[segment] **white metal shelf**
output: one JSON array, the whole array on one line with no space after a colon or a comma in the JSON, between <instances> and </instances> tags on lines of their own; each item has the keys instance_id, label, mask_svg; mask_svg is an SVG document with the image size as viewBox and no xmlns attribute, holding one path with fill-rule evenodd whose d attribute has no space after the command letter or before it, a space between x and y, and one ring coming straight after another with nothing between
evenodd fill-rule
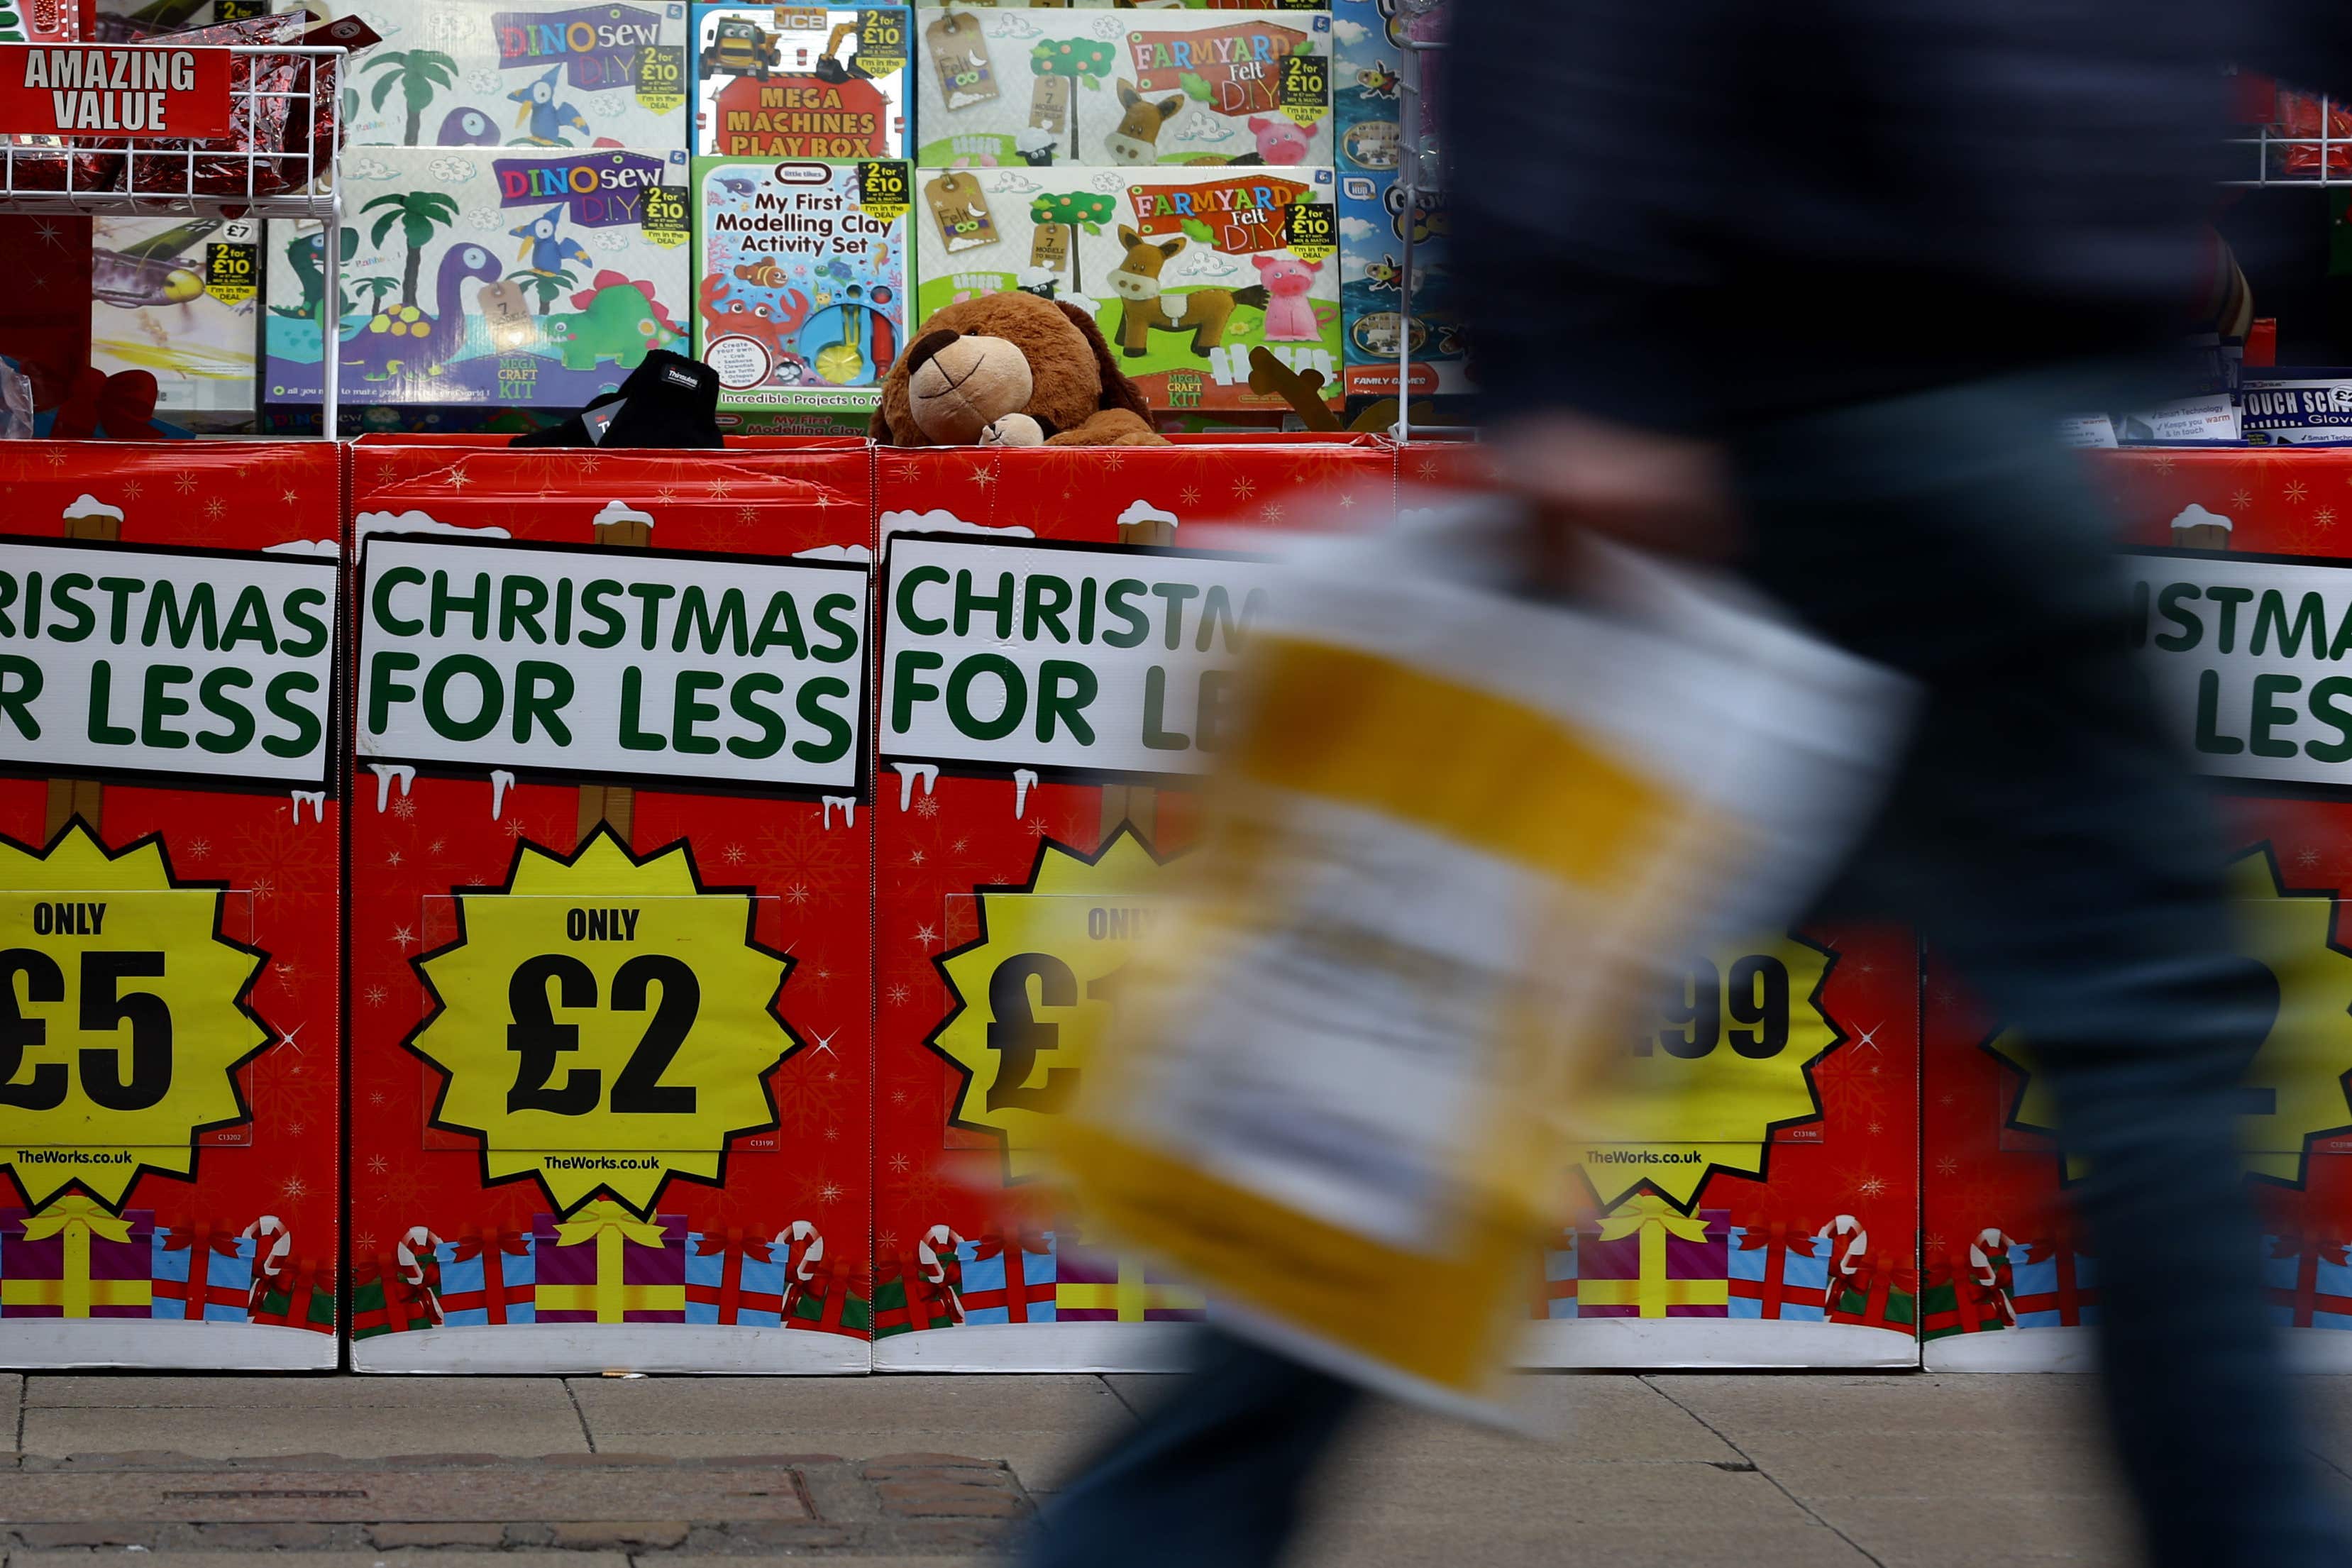
<instances>
[{"instance_id":1,"label":"white metal shelf","mask_svg":"<svg viewBox=\"0 0 2352 1568\"><path fill-rule=\"evenodd\" d=\"M283 115L276 152L240 146L232 139L155 144L129 140L84 143L0 137L0 212L45 216L216 216L318 222L327 226L323 251L321 438L336 438L340 396L339 356L332 351L338 323L324 318L340 294L340 247L335 239L342 213L339 173L339 94L347 48L296 44L229 45L228 52L248 63L232 65L231 124L253 132Z\"/></svg>"}]
</instances>

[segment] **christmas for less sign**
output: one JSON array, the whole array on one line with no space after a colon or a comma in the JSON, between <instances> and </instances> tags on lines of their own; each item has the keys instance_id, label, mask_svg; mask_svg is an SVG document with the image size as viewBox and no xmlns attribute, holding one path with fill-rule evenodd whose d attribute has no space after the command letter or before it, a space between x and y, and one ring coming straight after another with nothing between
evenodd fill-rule
<instances>
[{"instance_id":1,"label":"christmas for less sign","mask_svg":"<svg viewBox=\"0 0 2352 1568\"><path fill-rule=\"evenodd\" d=\"M2234 778L2352 786L2352 564L2147 553L2130 556L2134 642L2153 663L2158 684L2203 772Z\"/></svg>"},{"instance_id":2,"label":"christmas for less sign","mask_svg":"<svg viewBox=\"0 0 2352 1568\"><path fill-rule=\"evenodd\" d=\"M532 771L567 780L613 775L633 783L672 780L853 794L861 775L867 572L860 563L835 560L774 560L645 550L592 551L524 543L376 536L367 542L362 564L358 752L363 762Z\"/></svg>"},{"instance_id":3,"label":"christmas for less sign","mask_svg":"<svg viewBox=\"0 0 2352 1568\"><path fill-rule=\"evenodd\" d=\"M951 534L900 534L888 542L881 752L885 762L1152 776L1204 773L1222 742L1237 658L1246 632L1265 607L1265 567L1248 562L1173 551L1114 550L1034 541L1009 543Z\"/></svg>"},{"instance_id":4,"label":"christmas for less sign","mask_svg":"<svg viewBox=\"0 0 2352 1568\"><path fill-rule=\"evenodd\" d=\"M329 737L338 563L331 557L219 551L129 549L110 544L0 538L0 756L19 763L33 757L52 773L165 775L323 790L331 773Z\"/></svg>"}]
</instances>

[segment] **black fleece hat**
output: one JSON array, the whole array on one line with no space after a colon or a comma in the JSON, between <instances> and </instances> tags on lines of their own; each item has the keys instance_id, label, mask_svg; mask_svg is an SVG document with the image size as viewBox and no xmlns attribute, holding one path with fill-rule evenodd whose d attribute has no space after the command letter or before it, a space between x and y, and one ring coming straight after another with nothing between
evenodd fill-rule
<instances>
[{"instance_id":1,"label":"black fleece hat","mask_svg":"<svg viewBox=\"0 0 2352 1568\"><path fill-rule=\"evenodd\" d=\"M518 436L509 444L518 447L680 448L718 449L724 444L715 418L719 378L708 365L667 351L653 350L616 391L594 400L583 414L546 429ZM601 438L593 431L602 425Z\"/></svg>"}]
</instances>

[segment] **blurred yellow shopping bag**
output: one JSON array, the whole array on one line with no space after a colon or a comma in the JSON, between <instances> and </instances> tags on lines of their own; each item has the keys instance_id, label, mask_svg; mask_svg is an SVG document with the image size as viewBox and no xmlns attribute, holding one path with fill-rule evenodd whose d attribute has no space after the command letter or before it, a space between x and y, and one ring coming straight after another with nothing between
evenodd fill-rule
<instances>
[{"instance_id":1,"label":"blurred yellow shopping bag","mask_svg":"<svg viewBox=\"0 0 2352 1568\"><path fill-rule=\"evenodd\" d=\"M1793 901L1834 855L1882 775L1903 702L1894 679L1814 642L1700 580L1619 552L1595 558L1586 597L1572 608L1511 596L1500 588L1513 520L1495 502L1408 510L1408 525L1379 540L1308 546L1281 576L1270 623L1252 639L1245 717L1207 798L1208 826L1179 910L1145 951L1057 1148L1089 1220L1205 1285L1224 1324L1337 1371L1433 1403L1476 1405L1507 1361L1533 1254L1559 1213L1576 1084L1646 994L1654 959Z\"/></svg>"}]
</instances>

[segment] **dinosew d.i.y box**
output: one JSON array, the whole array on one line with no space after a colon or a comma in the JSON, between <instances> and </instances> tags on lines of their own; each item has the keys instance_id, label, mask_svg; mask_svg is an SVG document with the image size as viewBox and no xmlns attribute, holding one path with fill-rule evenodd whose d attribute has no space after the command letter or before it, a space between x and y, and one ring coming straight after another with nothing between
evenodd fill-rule
<instances>
[{"instance_id":1,"label":"dinosew d.i.y box","mask_svg":"<svg viewBox=\"0 0 2352 1568\"><path fill-rule=\"evenodd\" d=\"M659 4L531 5L507 0L377 0L366 14L385 42L353 60L352 81L359 94L348 136L352 143L462 147L562 148L615 145L667 150L684 148L688 97L688 6L679 0Z\"/></svg>"},{"instance_id":2,"label":"dinosew d.i.y box","mask_svg":"<svg viewBox=\"0 0 2352 1568\"><path fill-rule=\"evenodd\" d=\"M319 234L288 224L272 228L266 376L273 402L317 400L326 347L339 355L345 405L364 405L396 422L402 405L562 410L579 407L618 384L652 348L686 349L689 247L686 153L614 148L535 153L482 149L359 148L343 166L342 270L333 332L322 346Z\"/></svg>"}]
</instances>

